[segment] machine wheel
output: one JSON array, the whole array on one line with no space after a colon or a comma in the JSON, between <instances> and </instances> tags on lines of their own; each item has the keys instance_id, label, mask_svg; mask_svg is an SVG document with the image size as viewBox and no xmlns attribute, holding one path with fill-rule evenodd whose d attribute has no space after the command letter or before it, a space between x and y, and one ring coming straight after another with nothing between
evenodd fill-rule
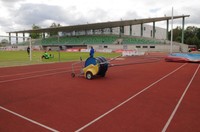
<instances>
[{"instance_id":1,"label":"machine wheel","mask_svg":"<svg viewBox=\"0 0 200 132\"><path fill-rule=\"evenodd\" d=\"M93 78L93 74L89 71L87 72L86 73L86 79L91 80Z\"/></svg>"}]
</instances>

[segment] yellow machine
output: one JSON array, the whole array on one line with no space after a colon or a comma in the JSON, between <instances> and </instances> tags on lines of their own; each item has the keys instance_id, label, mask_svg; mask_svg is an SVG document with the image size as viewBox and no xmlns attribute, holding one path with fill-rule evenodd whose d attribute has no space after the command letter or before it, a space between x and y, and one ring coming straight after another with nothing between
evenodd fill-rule
<instances>
[{"instance_id":1,"label":"yellow machine","mask_svg":"<svg viewBox=\"0 0 200 132\"><path fill-rule=\"evenodd\" d=\"M103 57L99 57L95 58L93 57L89 57L85 62L85 63L84 67L83 67L78 75L78 76L83 75L84 75L85 78L89 80L93 78L95 76L99 75L103 77L104 77L108 68L108 61ZM75 77L76 73L75 75L76 68L75 65L79 64L83 65L82 64L82 60L81 63L77 62L79 63L76 63L72 64L72 72L71 76L74 77Z\"/></svg>"},{"instance_id":2,"label":"yellow machine","mask_svg":"<svg viewBox=\"0 0 200 132\"><path fill-rule=\"evenodd\" d=\"M83 72L85 77L90 80L91 78L92 80L93 76L97 75L97 74L99 70L99 64L94 65L92 64L88 65L87 67L83 68Z\"/></svg>"}]
</instances>

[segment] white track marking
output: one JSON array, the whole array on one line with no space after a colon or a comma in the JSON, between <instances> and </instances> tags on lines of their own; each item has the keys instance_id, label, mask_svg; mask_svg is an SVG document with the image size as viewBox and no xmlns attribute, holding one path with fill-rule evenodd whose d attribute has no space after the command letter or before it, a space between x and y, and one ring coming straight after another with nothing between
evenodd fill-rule
<instances>
[{"instance_id":1,"label":"white track marking","mask_svg":"<svg viewBox=\"0 0 200 132\"><path fill-rule=\"evenodd\" d=\"M39 126L40 126L53 132L59 132L59 131L49 127L40 123L28 118L17 113L7 109L1 106L0 105L0 109L1 109L8 112L9 113L10 113L16 116L28 121Z\"/></svg>"},{"instance_id":2,"label":"white track marking","mask_svg":"<svg viewBox=\"0 0 200 132\"><path fill-rule=\"evenodd\" d=\"M198 71L200 67L200 63L196 70L191 79L186 88L178 102L176 106L168 120L163 129L162 132L165 132L166 131L168 127L171 122L171 121L173 118L175 114L181 103L183 99L191 84Z\"/></svg>"},{"instance_id":3,"label":"white track marking","mask_svg":"<svg viewBox=\"0 0 200 132\"><path fill-rule=\"evenodd\" d=\"M53 75L63 73L68 72L70 71L60 71L62 72L57 72L45 74L32 76L20 78L13 79L0 81L0 85L1 83L5 83L9 82L22 80L34 78L45 76Z\"/></svg>"},{"instance_id":4,"label":"white track marking","mask_svg":"<svg viewBox=\"0 0 200 132\"><path fill-rule=\"evenodd\" d=\"M8 77L13 76L24 75L38 73L45 72L58 70L67 69L65 68L58 68L54 69L51 69L39 71L29 72L25 73L21 73L8 75L4 75L0 76L1 77Z\"/></svg>"},{"instance_id":5,"label":"white track marking","mask_svg":"<svg viewBox=\"0 0 200 132\"><path fill-rule=\"evenodd\" d=\"M162 80L169 76L180 69L188 63L186 63L182 65L176 69L164 76L148 86L139 92L135 94L123 102L116 106L100 116L90 122L77 130L74 132L79 132L85 129L86 128L99 120L109 114L113 111L117 109L134 98L150 88L154 85L158 83Z\"/></svg>"}]
</instances>

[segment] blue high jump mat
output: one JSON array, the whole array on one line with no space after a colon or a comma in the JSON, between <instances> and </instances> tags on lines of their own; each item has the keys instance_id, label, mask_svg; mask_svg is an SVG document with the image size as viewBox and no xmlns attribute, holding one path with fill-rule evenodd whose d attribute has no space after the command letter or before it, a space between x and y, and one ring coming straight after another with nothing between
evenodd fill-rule
<instances>
[{"instance_id":1,"label":"blue high jump mat","mask_svg":"<svg viewBox=\"0 0 200 132\"><path fill-rule=\"evenodd\" d=\"M200 54L185 53L171 53L173 54L169 54L169 55L165 57L165 61L174 62L193 62L200 63Z\"/></svg>"}]
</instances>

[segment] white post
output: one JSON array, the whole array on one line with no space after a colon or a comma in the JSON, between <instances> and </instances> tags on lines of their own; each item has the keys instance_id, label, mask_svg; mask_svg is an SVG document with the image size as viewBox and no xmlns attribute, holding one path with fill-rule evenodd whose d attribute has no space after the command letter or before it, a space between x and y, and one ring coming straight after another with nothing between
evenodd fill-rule
<instances>
[{"instance_id":1,"label":"white post","mask_svg":"<svg viewBox=\"0 0 200 132\"><path fill-rule=\"evenodd\" d=\"M30 36L29 41L30 52L29 57L31 62L32 60L32 46L31 48L32 44L31 46L32 41L31 43L31 38Z\"/></svg>"},{"instance_id":2,"label":"white post","mask_svg":"<svg viewBox=\"0 0 200 132\"><path fill-rule=\"evenodd\" d=\"M173 51L172 48L173 50L173 8L172 6L172 11L171 24L171 42L170 53L174 52Z\"/></svg>"}]
</instances>

